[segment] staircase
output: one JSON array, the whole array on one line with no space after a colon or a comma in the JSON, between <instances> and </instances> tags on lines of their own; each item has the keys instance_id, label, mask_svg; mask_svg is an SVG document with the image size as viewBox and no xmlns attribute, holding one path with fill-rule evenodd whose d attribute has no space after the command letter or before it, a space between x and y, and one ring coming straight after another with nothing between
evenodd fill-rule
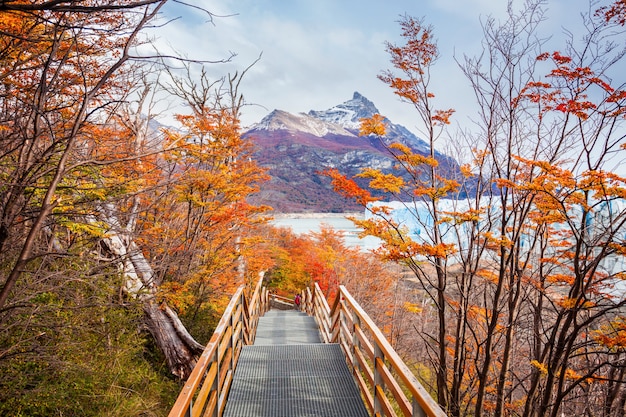
<instances>
[{"instance_id":1,"label":"staircase","mask_svg":"<svg viewBox=\"0 0 626 417\"><path fill-rule=\"evenodd\" d=\"M346 362L345 356L338 344L321 344L319 330L314 318L293 310L271 310L260 318L254 345L243 346L224 413L225 417L247 417L251 416L294 417L317 416L368 417L368 413Z\"/></svg>"}]
</instances>

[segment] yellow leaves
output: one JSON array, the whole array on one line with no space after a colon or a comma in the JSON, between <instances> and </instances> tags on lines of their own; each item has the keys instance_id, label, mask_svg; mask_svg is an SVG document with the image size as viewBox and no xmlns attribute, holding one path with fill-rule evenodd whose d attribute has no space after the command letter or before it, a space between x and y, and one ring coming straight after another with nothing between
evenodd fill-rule
<instances>
[{"instance_id":1,"label":"yellow leaves","mask_svg":"<svg viewBox=\"0 0 626 417\"><path fill-rule=\"evenodd\" d=\"M389 145L389 149L397 151L399 152L396 154L401 154L407 156L411 156L414 154L413 153L409 147L403 144L398 142L394 142ZM423 155L417 155L421 157Z\"/></svg>"},{"instance_id":2,"label":"yellow leaves","mask_svg":"<svg viewBox=\"0 0 626 417\"><path fill-rule=\"evenodd\" d=\"M407 302L404 303L404 309L408 312L416 314L420 313L424 310L423 309L419 304L413 303L407 301Z\"/></svg>"},{"instance_id":3,"label":"yellow leaves","mask_svg":"<svg viewBox=\"0 0 626 417\"><path fill-rule=\"evenodd\" d=\"M575 282L575 277L571 275L565 274L552 274L547 276L546 280L550 283L562 284L571 285Z\"/></svg>"},{"instance_id":4,"label":"yellow leaves","mask_svg":"<svg viewBox=\"0 0 626 417\"><path fill-rule=\"evenodd\" d=\"M584 301L578 298L563 297L556 301L557 305L566 310L575 309L573 308L588 309L594 307L595 303L591 301L587 300Z\"/></svg>"},{"instance_id":5,"label":"yellow leaves","mask_svg":"<svg viewBox=\"0 0 626 417\"><path fill-rule=\"evenodd\" d=\"M479 270L476 273L477 276L482 278L494 284L498 283L500 278L498 274L491 269L488 269L484 268Z\"/></svg>"},{"instance_id":6,"label":"yellow leaves","mask_svg":"<svg viewBox=\"0 0 626 417\"><path fill-rule=\"evenodd\" d=\"M623 256L626 257L626 244L622 241L621 243L617 242L613 242L609 243L608 247L616 254L619 256Z\"/></svg>"},{"instance_id":7,"label":"yellow leaves","mask_svg":"<svg viewBox=\"0 0 626 417\"><path fill-rule=\"evenodd\" d=\"M532 366L538 370L542 375L547 375L548 371L547 367L545 364L541 363L536 360L533 360L530 362L531 366Z\"/></svg>"},{"instance_id":8,"label":"yellow leaves","mask_svg":"<svg viewBox=\"0 0 626 417\"><path fill-rule=\"evenodd\" d=\"M517 184L509 179L503 178L498 178L494 180L495 185L499 188L501 189L510 188L508 189L513 189L517 188Z\"/></svg>"},{"instance_id":9,"label":"yellow leaves","mask_svg":"<svg viewBox=\"0 0 626 417\"><path fill-rule=\"evenodd\" d=\"M473 176L472 169L470 165L468 164L462 164L460 167L461 174L466 178L469 178Z\"/></svg>"},{"instance_id":10,"label":"yellow leaves","mask_svg":"<svg viewBox=\"0 0 626 417\"><path fill-rule=\"evenodd\" d=\"M476 209L470 208L464 212L456 212L450 213L457 224L468 222L477 222L481 220L481 216L486 210L482 208Z\"/></svg>"},{"instance_id":11,"label":"yellow leaves","mask_svg":"<svg viewBox=\"0 0 626 417\"><path fill-rule=\"evenodd\" d=\"M622 350L626 349L626 317L619 317L614 320L604 325L599 329L594 332L594 340L601 345L613 350Z\"/></svg>"},{"instance_id":12,"label":"yellow leaves","mask_svg":"<svg viewBox=\"0 0 626 417\"><path fill-rule=\"evenodd\" d=\"M577 380L583 377L582 376L582 375L570 368L567 368L565 371L565 378L571 380Z\"/></svg>"},{"instance_id":13,"label":"yellow leaves","mask_svg":"<svg viewBox=\"0 0 626 417\"><path fill-rule=\"evenodd\" d=\"M378 136L384 136L386 133L386 128L387 126L384 120L384 117L379 114L375 114L370 118L364 118L360 119L360 127L359 136L367 136L372 134Z\"/></svg>"},{"instance_id":14,"label":"yellow leaves","mask_svg":"<svg viewBox=\"0 0 626 417\"><path fill-rule=\"evenodd\" d=\"M594 192L594 197L600 199L611 197L626 198L626 178L620 176L614 173L600 170L591 170L583 173L578 185L580 189Z\"/></svg>"},{"instance_id":15,"label":"yellow leaves","mask_svg":"<svg viewBox=\"0 0 626 417\"><path fill-rule=\"evenodd\" d=\"M404 185L404 180L400 177L390 174L385 174L378 170L370 168L364 168L361 173L356 176L370 179L369 186L373 189L385 191L385 192L399 194Z\"/></svg>"},{"instance_id":16,"label":"yellow leaves","mask_svg":"<svg viewBox=\"0 0 626 417\"><path fill-rule=\"evenodd\" d=\"M560 376L562 373L566 380L567 379L571 381L575 381L579 380L584 377L578 372L571 368L566 368L564 371L560 370L556 373ZM548 375L549 370L547 365L536 360L531 360L530 365L539 371L540 374L544 377ZM588 379L589 383L592 379Z\"/></svg>"},{"instance_id":17,"label":"yellow leaves","mask_svg":"<svg viewBox=\"0 0 626 417\"><path fill-rule=\"evenodd\" d=\"M105 237L108 227L100 222L87 223L81 222L63 217L58 218L58 223L66 228L69 232L74 233L78 235L85 235L96 238L100 238Z\"/></svg>"},{"instance_id":18,"label":"yellow leaves","mask_svg":"<svg viewBox=\"0 0 626 417\"><path fill-rule=\"evenodd\" d=\"M158 294L157 295L159 302L165 302L181 314L185 313L186 309L193 305L194 300L186 285L176 282L165 282L160 285Z\"/></svg>"},{"instance_id":19,"label":"yellow leaves","mask_svg":"<svg viewBox=\"0 0 626 417\"><path fill-rule=\"evenodd\" d=\"M438 178L439 180L439 185L436 190L437 191L433 198L434 199L438 198L442 198L446 196L450 193L456 192L459 189L460 185L455 179Z\"/></svg>"},{"instance_id":20,"label":"yellow leaves","mask_svg":"<svg viewBox=\"0 0 626 417\"><path fill-rule=\"evenodd\" d=\"M487 231L481 234L481 240L485 242L485 246L489 249L494 250L499 250L502 248L510 248L513 243L509 237L502 235L497 235L491 231Z\"/></svg>"},{"instance_id":21,"label":"yellow leaves","mask_svg":"<svg viewBox=\"0 0 626 417\"><path fill-rule=\"evenodd\" d=\"M437 167L439 163L436 159L429 156L422 155L418 153L414 153L410 148L403 144L399 143L393 143L388 147L394 151L399 151L395 153L398 160L406 164L411 167L417 167L422 165L428 167Z\"/></svg>"},{"instance_id":22,"label":"yellow leaves","mask_svg":"<svg viewBox=\"0 0 626 417\"><path fill-rule=\"evenodd\" d=\"M415 255L421 255L435 258L439 258L444 259L456 253L456 245L444 243L436 244L425 243L421 244L413 242L412 246L410 244L411 252Z\"/></svg>"}]
</instances>

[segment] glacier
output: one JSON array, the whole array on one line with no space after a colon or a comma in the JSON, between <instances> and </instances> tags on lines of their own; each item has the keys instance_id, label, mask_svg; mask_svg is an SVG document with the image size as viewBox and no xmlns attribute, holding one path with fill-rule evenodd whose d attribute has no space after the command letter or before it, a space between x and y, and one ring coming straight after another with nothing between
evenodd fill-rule
<instances>
[{"instance_id":1,"label":"glacier","mask_svg":"<svg viewBox=\"0 0 626 417\"><path fill-rule=\"evenodd\" d=\"M386 202L378 201L369 204L365 211L364 218L369 219L383 217L394 222L406 230L408 236L417 243L433 243L434 222L428 202L422 201L405 202L395 201ZM626 200L622 199L599 202L591 216L587 217L585 226L592 240L600 237L608 231L615 219L623 221L626 214ZM449 244L455 244L461 253L466 250L469 242L469 230L467 225L455 226L450 218L450 221L440 223L439 229L443 242ZM479 200L479 207L486 212L481 214L477 225L479 229L486 229L487 221L491 222L490 231L498 228L501 211L500 201L485 197ZM476 206L475 200L465 200L441 199L438 203L438 209L444 218L447 213L457 212L463 213ZM600 264L600 269L609 274L614 274L626 271L626 256L613 254L604 258ZM554 231L565 231L572 227L580 229L581 225L576 225L576 219L583 218L581 206L576 206L571 209L569 217L570 224L559 223L552 225ZM622 224L617 230L613 230L615 243L626 244L626 225ZM521 237L521 249L530 250L531 236L527 234ZM372 209L377 207L385 207L389 209L389 215L372 214ZM450 259L453 263L461 261L458 255Z\"/></svg>"}]
</instances>

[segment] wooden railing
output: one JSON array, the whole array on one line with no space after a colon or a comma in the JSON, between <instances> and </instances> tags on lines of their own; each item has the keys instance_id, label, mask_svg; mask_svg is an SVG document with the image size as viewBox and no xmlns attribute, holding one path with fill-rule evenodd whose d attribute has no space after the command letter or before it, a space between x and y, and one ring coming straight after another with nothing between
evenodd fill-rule
<instances>
[{"instance_id":1,"label":"wooden railing","mask_svg":"<svg viewBox=\"0 0 626 417\"><path fill-rule=\"evenodd\" d=\"M345 353L366 405L373 416L415 416L446 417L445 413L420 383L408 367L395 351L373 321L342 285L331 309L328 304L324 295L316 283L312 292L309 288L303 292L303 307L306 312L316 318L323 341L327 343L339 343Z\"/></svg>"},{"instance_id":2,"label":"wooden railing","mask_svg":"<svg viewBox=\"0 0 626 417\"><path fill-rule=\"evenodd\" d=\"M270 296L271 307L279 309L291 309L295 308L294 303L294 299L292 298L286 297L271 293Z\"/></svg>"},{"instance_id":3,"label":"wooden railing","mask_svg":"<svg viewBox=\"0 0 626 417\"><path fill-rule=\"evenodd\" d=\"M170 412L168 417L221 416L226 402L233 375L242 346L252 344L255 338L258 320L269 308L269 293L262 285L262 276L251 295L245 286L238 287L217 326L214 333L184 386L178 398Z\"/></svg>"},{"instance_id":4,"label":"wooden railing","mask_svg":"<svg viewBox=\"0 0 626 417\"><path fill-rule=\"evenodd\" d=\"M372 320L343 286L339 286L339 292L331 308L317 283L313 288L302 292L302 310L316 318L322 339L326 343L337 343L341 345L370 414L374 416L413 416L446 417L444 412L419 382ZM270 294L262 285L261 278L251 295L243 285L234 294L212 337L188 379L168 417L221 416L223 412L241 348L254 342L258 320L270 307Z\"/></svg>"}]
</instances>

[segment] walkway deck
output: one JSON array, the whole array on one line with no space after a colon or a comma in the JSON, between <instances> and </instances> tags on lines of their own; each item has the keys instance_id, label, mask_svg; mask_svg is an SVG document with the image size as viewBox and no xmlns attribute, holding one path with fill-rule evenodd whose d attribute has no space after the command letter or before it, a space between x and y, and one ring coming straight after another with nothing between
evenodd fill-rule
<instances>
[{"instance_id":1,"label":"walkway deck","mask_svg":"<svg viewBox=\"0 0 626 417\"><path fill-rule=\"evenodd\" d=\"M255 342L253 346L243 346L224 413L224 417L311 417L315 416L368 417L367 412L339 345L321 343L318 328L313 318L292 310L271 310L260 319Z\"/></svg>"}]
</instances>

